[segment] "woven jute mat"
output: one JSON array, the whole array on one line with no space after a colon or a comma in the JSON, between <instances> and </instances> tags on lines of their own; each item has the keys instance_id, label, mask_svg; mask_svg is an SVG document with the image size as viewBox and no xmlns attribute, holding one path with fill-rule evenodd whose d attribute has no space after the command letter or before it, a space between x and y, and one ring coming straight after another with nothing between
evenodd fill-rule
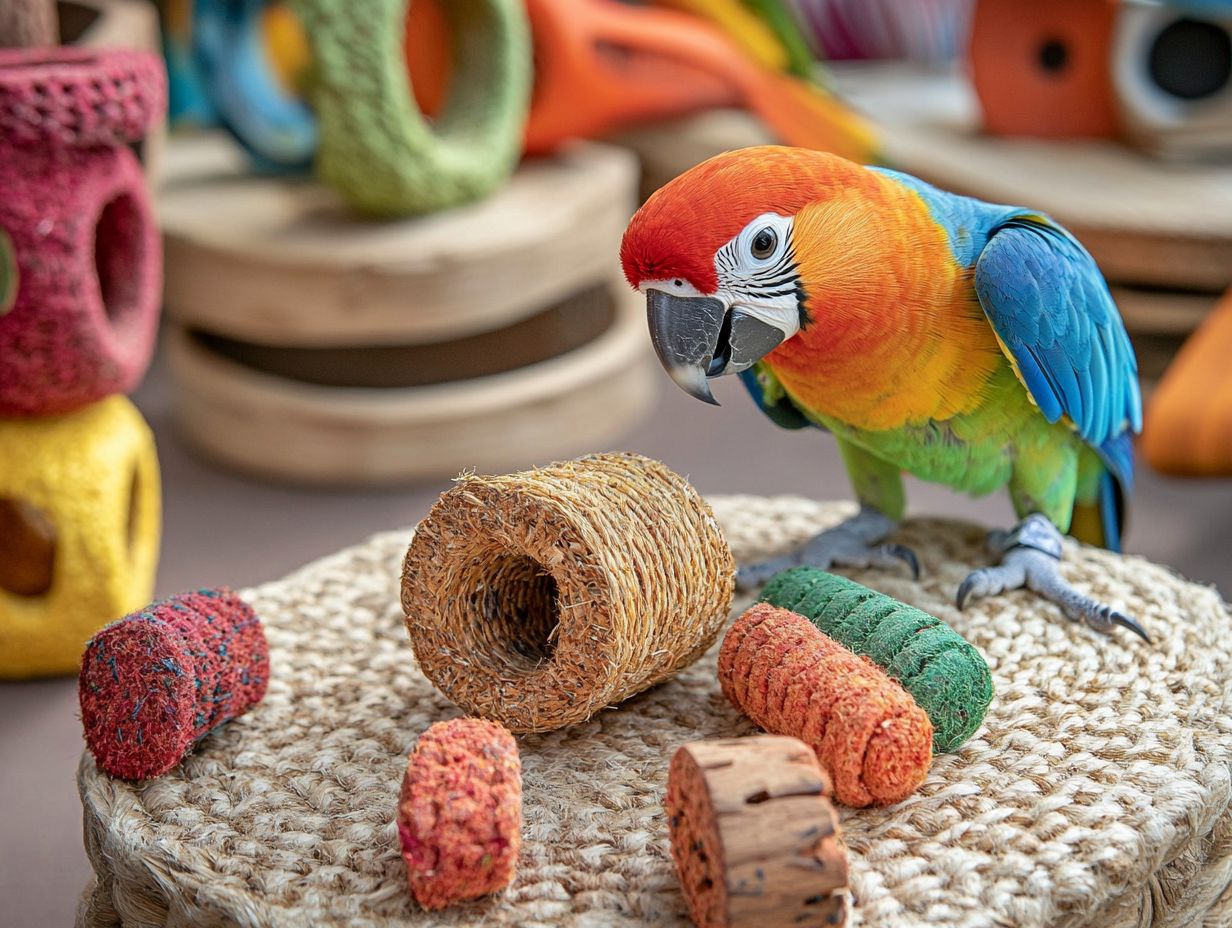
<instances>
[{"instance_id":1,"label":"woven jute mat","mask_svg":"<svg viewBox=\"0 0 1232 928\"><path fill-rule=\"evenodd\" d=\"M273 674L267 698L247 716L220 729L170 775L137 785L107 778L84 756L79 772L87 848L97 875L79 910L79 926L216 925L602 925L682 923L686 916L668 853L662 802L668 761L676 747L689 739L746 735L754 730L722 697L715 676L715 652L657 688L565 731L521 737L526 821L518 879L506 893L431 915L417 910L408 893L393 817L406 754L420 731L459 712L428 684L415 666L398 605L399 566L411 534L405 531L382 535L245 593L267 624ZM924 568L920 584L880 570L850 575L942 617L987 655L998 691L984 726L959 753L936 758L921 791L895 807L842 811L859 926L1232 925L1232 720L1229 691L1232 620L1217 594L1136 557L1123 558L1067 543L1065 574L1079 586L1139 617L1157 640L1149 647L1125 634L1105 640L1020 591L956 612L953 591L971 567L989 562L976 526L923 520L908 522L897 537L917 550ZM790 498L723 497L712 501L739 560L788 548L852 510Z\"/></svg>"}]
</instances>

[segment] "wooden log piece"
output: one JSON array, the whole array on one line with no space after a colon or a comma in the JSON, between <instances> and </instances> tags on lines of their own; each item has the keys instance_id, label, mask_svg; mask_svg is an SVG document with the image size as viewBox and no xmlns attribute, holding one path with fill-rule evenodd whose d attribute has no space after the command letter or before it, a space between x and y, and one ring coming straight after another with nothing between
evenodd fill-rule
<instances>
[{"instance_id":1,"label":"wooden log piece","mask_svg":"<svg viewBox=\"0 0 1232 928\"><path fill-rule=\"evenodd\" d=\"M698 928L745 925L769 928L776 926L832 926L845 924L848 908L848 861L836 813L828 798L831 788L812 751L795 737L768 736L700 741L684 745L674 755L669 772L666 805L674 860L692 918Z\"/></svg>"}]
</instances>

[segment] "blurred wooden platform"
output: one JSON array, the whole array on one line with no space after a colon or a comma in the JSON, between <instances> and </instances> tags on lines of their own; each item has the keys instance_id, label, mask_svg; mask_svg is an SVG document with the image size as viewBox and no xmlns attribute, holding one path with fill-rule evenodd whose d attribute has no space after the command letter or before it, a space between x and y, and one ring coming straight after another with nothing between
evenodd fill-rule
<instances>
[{"instance_id":1,"label":"blurred wooden platform","mask_svg":"<svg viewBox=\"0 0 1232 928\"><path fill-rule=\"evenodd\" d=\"M580 144L555 157L526 161L506 186L482 202L410 220L379 221L353 213L331 190L313 180L254 175L240 150L226 136L208 134L175 138L170 145L158 209L165 235L166 314L181 324L248 341L272 345L331 346L429 342L497 328L525 318L616 272L616 246L634 208L636 165L630 154L616 147Z\"/></svg>"}]
</instances>

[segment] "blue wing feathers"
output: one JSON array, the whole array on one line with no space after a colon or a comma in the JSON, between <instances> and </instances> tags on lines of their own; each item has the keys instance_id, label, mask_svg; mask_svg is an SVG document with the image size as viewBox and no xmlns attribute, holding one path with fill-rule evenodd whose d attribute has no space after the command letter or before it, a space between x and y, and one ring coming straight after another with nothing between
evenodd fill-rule
<instances>
[{"instance_id":1,"label":"blue wing feathers","mask_svg":"<svg viewBox=\"0 0 1232 928\"><path fill-rule=\"evenodd\" d=\"M1015 361L1027 387L1042 412L1051 422L1068 415L1083 438L1097 450L1122 433L1141 429L1141 404L1133 352L1117 309L1093 259L1072 236L1040 215L1018 212L994 227L975 264L975 288L985 314Z\"/></svg>"}]
</instances>

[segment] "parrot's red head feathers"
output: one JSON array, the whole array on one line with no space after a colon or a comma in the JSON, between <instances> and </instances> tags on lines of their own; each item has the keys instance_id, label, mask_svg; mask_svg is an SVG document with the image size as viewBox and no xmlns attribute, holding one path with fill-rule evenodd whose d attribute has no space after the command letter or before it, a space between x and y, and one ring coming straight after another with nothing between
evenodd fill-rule
<instances>
[{"instance_id":1,"label":"parrot's red head feathers","mask_svg":"<svg viewBox=\"0 0 1232 928\"><path fill-rule=\"evenodd\" d=\"M680 175L653 194L633 217L622 240L621 261L627 281L636 289L643 281L682 278L704 293L713 293L718 286L714 262L716 252L754 218L769 211L792 216L808 203L823 199L842 184L844 175L857 166L833 155L806 149L766 146L728 152L709 159Z\"/></svg>"}]
</instances>

